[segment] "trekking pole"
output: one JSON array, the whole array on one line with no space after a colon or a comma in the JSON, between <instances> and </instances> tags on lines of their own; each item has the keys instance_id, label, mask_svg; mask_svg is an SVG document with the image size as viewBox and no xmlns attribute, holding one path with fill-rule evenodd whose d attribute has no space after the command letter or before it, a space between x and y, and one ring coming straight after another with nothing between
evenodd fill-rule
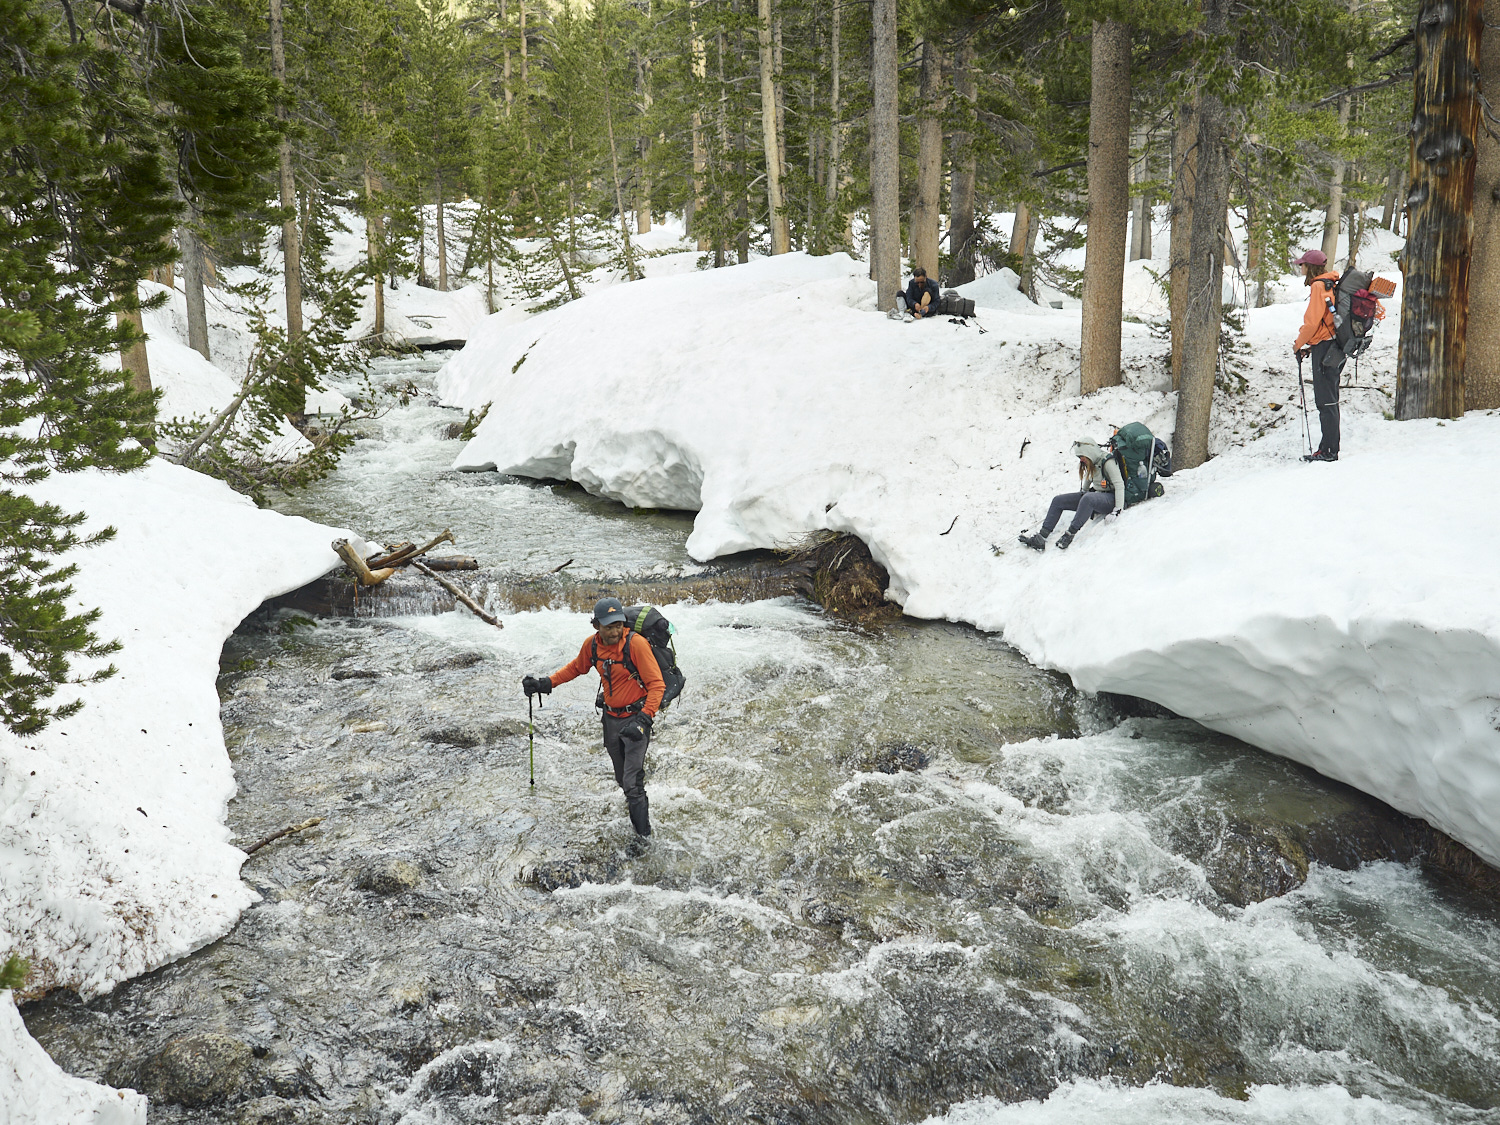
<instances>
[{"instance_id":1,"label":"trekking pole","mask_svg":"<svg viewBox=\"0 0 1500 1125\"><path fill-rule=\"evenodd\" d=\"M1312 445L1310 437L1310 430L1306 406L1303 373L1303 355L1299 350L1296 355L1298 365L1299 381L1299 395L1304 423L1304 433L1309 456L1312 452Z\"/></svg>"},{"instance_id":2,"label":"trekking pole","mask_svg":"<svg viewBox=\"0 0 1500 1125\"><path fill-rule=\"evenodd\" d=\"M534 731L533 696L528 693L528 729L530 753L530 786L533 791L535 786L534 767Z\"/></svg>"}]
</instances>

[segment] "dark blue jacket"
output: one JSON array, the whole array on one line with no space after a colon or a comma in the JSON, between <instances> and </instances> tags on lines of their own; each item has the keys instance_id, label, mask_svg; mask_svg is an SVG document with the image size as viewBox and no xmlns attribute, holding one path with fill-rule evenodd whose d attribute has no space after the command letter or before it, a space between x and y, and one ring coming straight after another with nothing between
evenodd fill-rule
<instances>
[{"instance_id":1,"label":"dark blue jacket","mask_svg":"<svg viewBox=\"0 0 1500 1125\"><path fill-rule=\"evenodd\" d=\"M908 306L914 310L920 306L924 293L930 294L931 298L930 307L936 304L940 296L939 287L936 281L931 278L921 279L913 277L907 287L905 293Z\"/></svg>"}]
</instances>

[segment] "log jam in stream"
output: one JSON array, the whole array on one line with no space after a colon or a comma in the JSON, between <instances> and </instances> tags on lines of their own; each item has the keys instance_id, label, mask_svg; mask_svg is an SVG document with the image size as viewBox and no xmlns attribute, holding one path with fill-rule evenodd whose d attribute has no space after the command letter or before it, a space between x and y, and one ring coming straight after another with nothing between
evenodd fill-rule
<instances>
[{"instance_id":1,"label":"log jam in stream","mask_svg":"<svg viewBox=\"0 0 1500 1125\"><path fill-rule=\"evenodd\" d=\"M898 618L869 627L837 618L793 591L724 585L748 567L702 567L684 554L690 514L628 511L573 488L449 470L453 413L419 400L372 425L335 475L283 507L393 543L448 528L485 569L456 576L506 627L498 631L461 610L311 618L305 608L263 607L224 646L220 687L225 734L239 784L228 826L245 845L320 815L324 820L250 856L242 872L261 897L227 937L87 1004L58 994L23 1009L29 1030L70 1072L148 1091L154 1122L467 1123L471 1122L912 1123L984 1096L1013 1104L995 1122L1485 1122L1500 1104L1500 913L1493 899L1426 872L1383 806L1294 765L1174 717L1130 717L972 628ZM600 590L657 601L674 623L689 690L657 723L647 782L656 834L639 846L599 742L592 681L562 685L536 714L536 792L527 787L527 712L519 678L559 667L588 635L587 608ZM429 380L438 358L382 362L380 378Z\"/></svg>"}]
</instances>

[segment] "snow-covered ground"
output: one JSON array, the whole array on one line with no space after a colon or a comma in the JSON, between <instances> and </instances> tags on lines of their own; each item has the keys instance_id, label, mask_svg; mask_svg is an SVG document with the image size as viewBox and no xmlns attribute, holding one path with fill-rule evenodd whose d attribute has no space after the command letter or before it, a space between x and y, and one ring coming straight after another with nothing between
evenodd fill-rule
<instances>
[{"instance_id":1,"label":"snow-covered ground","mask_svg":"<svg viewBox=\"0 0 1500 1125\"><path fill-rule=\"evenodd\" d=\"M1500 863L1500 688L1500 527L1474 510L1475 469L1500 437L1500 416L1475 414L1457 423L1384 421L1393 379L1397 300L1359 369L1360 388L1345 391L1344 459L1334 465L1306 465L1291 342L1302 315L1302 291L1283 281L1284 303L1249 311L1237 382L1218 391L1209 465L1166 482L1167 497L1084 534L1069 553L1037 555L1015 543L1017 532L1037 525L1051 495L1077 488L1068 446L1134 420L1171 439L1175 405L1165 370L1165 344L1145 325L1125 324L1125 386L1078 398L1078 312L1032 306L992 278L972 286L983 305L975 322L892 322L877 314L863 262L796 254L705 274L663 277L609 289L517 325L495 317L440 374L440 393L454 406L495 405L456 465L571 480L630 505L698 510L689 550L698 558L782 544L821 527L858 534L891 573L890 595L915 616L965 621L1003 634L1039 663L1069 671L1082 688L1133 693L1357 786L1446 830L1492 862Z\"/></svg>"},{"instance_id":2,"label":"snow-covered ground","mask_svg":"<svg viewBox=\"0 0 1500 1125\"><path fill-rule=\"evenodd\" d=\"M86 531L115 526L115 540L77 552L72 606L102 608L97 634L123 643L112 679L59 692L58 702L81 696L84 710L24 740L0 728L0 957L16 951L33 962L28 988L72 987L88 998L224 935L254 895L238 876L244 854L230 844L224 813L236 786L223 741L215 683L223 640L263 599L294 588L338 565L329 545L337 530L260 509L219 482L158 460L136 474L87 473L54 476L32 490L37 497L89 515ZM83 1084L39 1064L7 996L0 999L0 1094L10 1123L139 1120L144 1104L109 1094L95 1118Z\"/></svg>"}]
</instances>

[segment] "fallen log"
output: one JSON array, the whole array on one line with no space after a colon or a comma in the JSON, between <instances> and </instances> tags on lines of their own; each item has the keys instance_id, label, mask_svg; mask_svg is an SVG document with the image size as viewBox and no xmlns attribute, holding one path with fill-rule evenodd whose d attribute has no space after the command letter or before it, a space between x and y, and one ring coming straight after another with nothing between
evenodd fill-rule
<instances>
[{"instance_id":1,"label":"fallen log","mask_svg":"<svg viewBox=\"0 0 1500 1125\"><path fill-rule=\"evenodd\" d=\"M411 565L438 583L482 620L497 628L503 628L503 624L499 619L485 611L455 584L433 572L427 565L413 559Z\"/></svg>"},{"instance_id":2,"label":"fallen log","mask_svg":"<svg viewBox=\"0 0 1500 1125\"><path fill-rule=\"evenodd\" d=\"M267 845L285 836L307 830L320 824L325 820L322 816L311 818L303 822L285 827L261 839L244 850L247 857L254 854Z\"/></svg>"},{"instance_id":3,"label":"fallen log","mask_svg":"<svg viewBox=\"0 0 1500 1125\"><path fill-rule=\"evenodd\" d=\"M436 556L428 557L424 564L434 571L479 570L479 563L475 557L463 555L451 555L449 556Z\"/></svg>"},{"instance_id":4,"label":"fallen log","mask_svg":"<svg viewBox=\"0 0 1500 1125\"><path fill-rule=\"evenodd\" d=\"M373 569L393 565L394 560L404 557L407 553L415 549L415 544L409 541L403 541L383 551L369 556L365 559L366 565Z\"/></svg>"},{"instance_id":5,"label":"fallen log","mask_svg":"<svg viewBox=\"0 0 1500 1125\"><path fill-rule=\"evenodd\" d=\"M370 567L399 567L427 553L444 542L452 543L456 542L450 529L446 530L421 548L415 548L411 543L404 543L376 559L367 561Z\"/></svg>"},{"instance_id":6,"label":"fallen log","mask_svg":"<svg viewBox=\"0 0 1500 1125\"><path fill-rule=\"evenodd\" d=\"M357 577L362 586L375 586L395 573L395 567L386 567L372 571L365 561L344 538L332 541L331 547L344 561Z\"/></svg>"}]
</instances>

